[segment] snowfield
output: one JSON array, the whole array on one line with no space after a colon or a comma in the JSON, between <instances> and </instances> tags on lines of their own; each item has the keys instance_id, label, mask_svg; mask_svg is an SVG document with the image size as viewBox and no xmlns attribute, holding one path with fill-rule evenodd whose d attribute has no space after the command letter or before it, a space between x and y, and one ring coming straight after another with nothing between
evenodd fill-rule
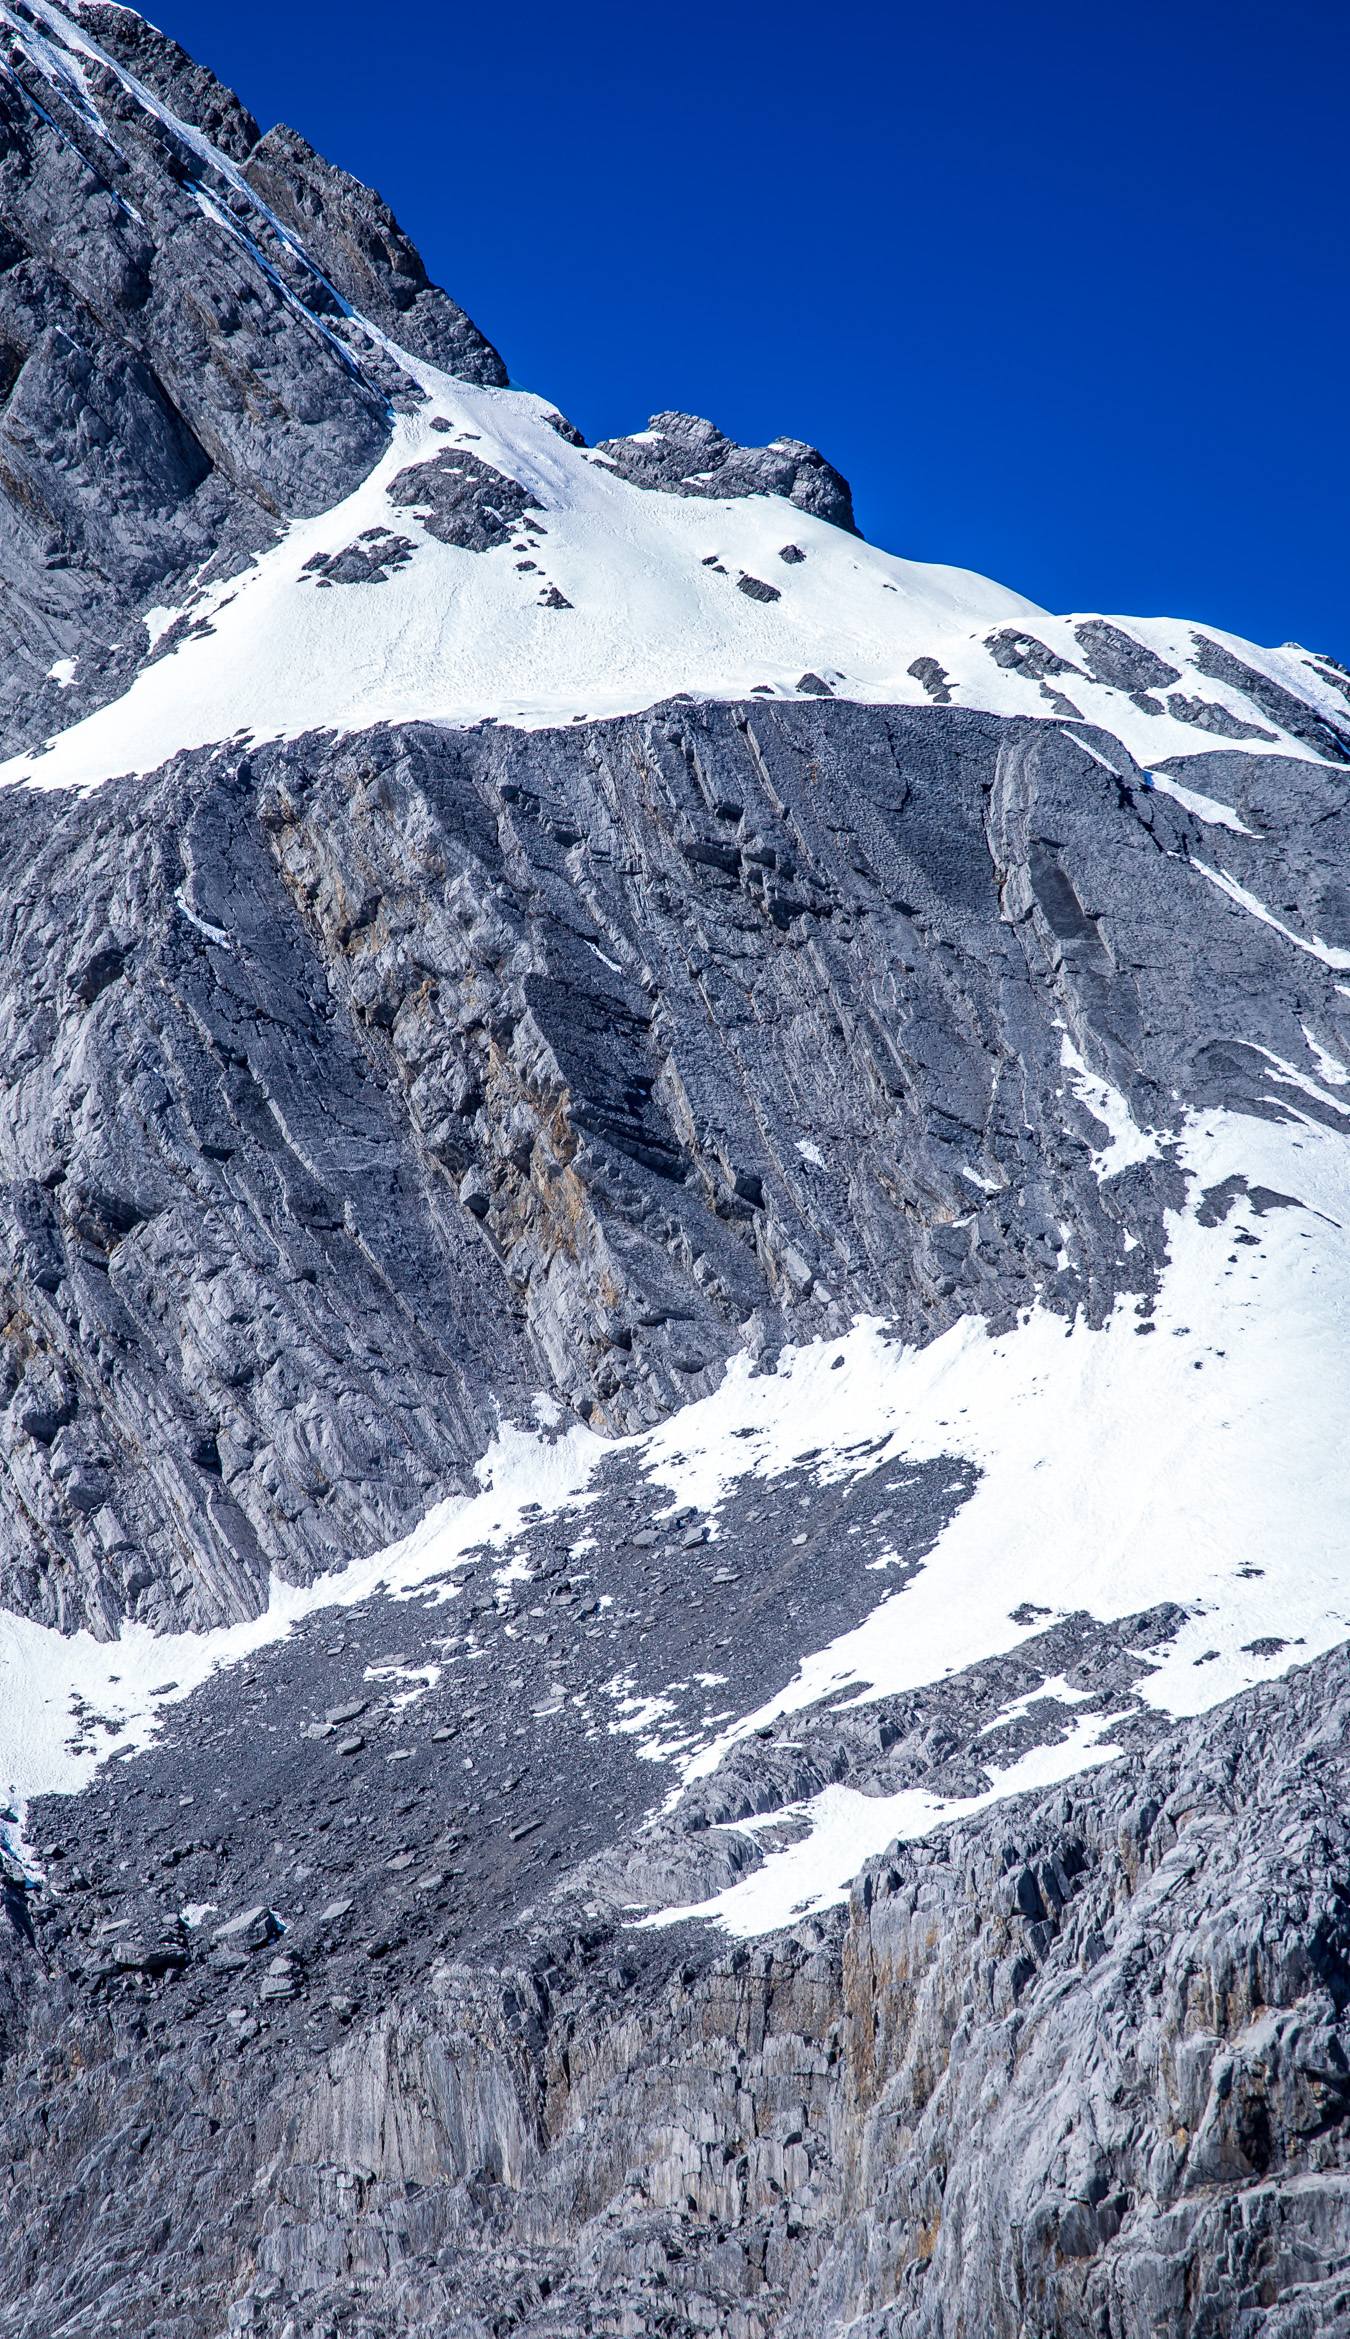
<instances>
[{"instance_id":1,"label":"snowfield","mask_svg":"<svg viewBox=\"0 0 1350 2339\"><path fill-rule=\"evenodd\" d=\"M1295 644L1271 651L1175 619L1110 620L1181 674L1174 694L1192 718L1089 678L1075 624L978 575L892 556L774 496L701 500L629 484L601 452L574 447L558 433L556 408L524 390L475 388L417 360L346 303L233 162L105 51L73 12L39 0L20 16L0 4L0 23L103 140L117 144L97 99L107 75L199 158L196 201L276 287L281 282L267 252L280 245L324 294L312 310L291 290L285 295L349 363L363 341L394 359L423 402L393 420L389 448L355 493L318 517L296 522L240 575L144 615L144 660L123 695L0 766L0 783L80 789L156 769L179 750L421 720L462 727L490 721L533 728L641 711L679 693L717 700L799 695L802 685L863 703L911 705L942 701L998 714L1079 719L1116 736L1141 766L1220 749L1245 736L1271 753L1313 753L1234 686L1197 668L1196 647L1208 641L1326 717L1345 720L1345 697ZM389 494L400 473L459 447L526 490L532 504L509 541L479 552L441 541ZM411 553L378 580L322 584L311 564L369 542L374 531L403 538ZM990 636L1028 632L1050 657L1027 668ZM78 679L78 660L51 675L66 690Z\"/></svg>"},{"instance_id":2,"label":"snowfield","mask_svg":"<svg viewBox=\"0 0 1350 2339\"><path fill-rule=\"evenodd\" d=\"M396 420L391 446L359 490L328 512L295 524L244 572L171 613L157 608L147 621L147 661L122 697L55 735L45 750L0 763L0 783L89 788L116 776L150 772L183 749L427 719L458 728L489 720L531 728L639 711L680 693L713 700L795 696L809 675L844 699L897 706L931 703L912 665L933 658L945 671L953 703L993 713L1053 719L1067 710L1118 738L1140 765L1231 747L1232 740L1163 713L1143 713L1127 693L1087 679L1070 619L966 571L904 561L772 496L701 501L630 484L602 457L560 438L544 399L460 383L398 352L425 390L426 406ZM458 447L525 487L542 527L525 518L509 542L479 553L441 541L388 493L400 474ZM381 581L321 585L311 564L356 546L374 530L408 539L413 555ZM1248 664L1332 717L1345 706L1296 650L1272 652L1210 633ZM1079 671L1055 676L1053 696L1030 674L997 663L985 637L1002 629L1029 631ZM1196 637L1182 621L1115 621L1186 672ZM1202 696L1246 725L1274 729L1235 688L1193 675ZM190 617L192 634L159 651L171 622ZM1268 751L1309 756L1309 748L1279 732ZM764 600L742 589L742 577L775 593ZM549 587L570 606L550 606Z\"/></svg>"}]
</instances>

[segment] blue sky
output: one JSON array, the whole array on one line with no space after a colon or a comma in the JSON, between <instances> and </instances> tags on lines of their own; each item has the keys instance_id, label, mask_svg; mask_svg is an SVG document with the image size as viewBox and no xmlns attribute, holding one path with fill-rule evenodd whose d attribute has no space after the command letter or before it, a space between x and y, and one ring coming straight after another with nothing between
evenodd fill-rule
<instances>
[{"instance_id":1,"label":"blue sky","mask_svg":"<svg viewBox=\"0 0 1350 2339\"><path fill-rule=\"evenodd\" d=\"M263 123L283 118L386 195L442 280L500 346L517 380L554 398L592 439L638 426L663 405L702 412L747 441L788 433L816 442L851 478L864 531L891 550L976 567L1052 607L1195 616L1266 642L1294 638L1350 661L1345 129L1350 14L1342 0L1143 0L1104 10L1054 0L838 1L829 10L745 0L679 11L521 0L488 11L289 0L150 0L150 14L239 90Z\"/></svg>"}]
</instances>

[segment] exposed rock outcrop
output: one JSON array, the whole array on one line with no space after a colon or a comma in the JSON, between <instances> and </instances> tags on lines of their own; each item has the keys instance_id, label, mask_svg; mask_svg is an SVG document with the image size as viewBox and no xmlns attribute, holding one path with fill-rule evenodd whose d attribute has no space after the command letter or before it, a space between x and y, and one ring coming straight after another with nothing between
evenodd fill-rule
<instances>
[{"instance_id":1,"label":"exposed rock outcrop","mask_svg":"<svg viewBox=\"0 0 1350 2339\"><path fill-rule=\"evenodd\" d=\"M696 498L777 494L807 512L850 530L855 528L850 489L843 477L817 450L795 439L780 438L761 448L739 446L706 419L676 412L663 412L652 417L644 432L600 442L596 452L607 458L622 475L638 484Z\"/></svg>"},{"instance_id":2,"label":"exposed rock outcrop","mask_svg":"<svg viewBox=\"0 0 1350 2339\"><path fill-rule=\"evenodd\" d=\"M197 757L86 799L8 798L0 1025L8 1034L2 1452L13 1495L0 1528L7 1598L26 1613L107 1630L121 1614L209 1623L249 1612L273 1571L302 1576L402 1533L484 1450L495 1405L544 1384L597 1427L635 1428L703 1388L744 1341L820 1335L880 1306L909 1338L931 1336L970 1308L1004 1324L1037 1295L1100 1319L1122 1289L1146 1296L1165 1250L1161 1211L1182 1192L1164 1154L1103 1185L1088 1166L1100 1128L1063 1075L1062 1031L1152 1129L1176 1125L1175 1099L1266 1111L1268 1061L1295 1056L1311 999L1329 1030L1343 1010L1333 970L1305 960L1233 909L1186 857L1204 828L1138 776L1126 784L1063 732L944 710L879 712L815 704L748 711L677 709L560 735L412 730ZM1269 834L1230 838L1229 863L1266 891L1328 905L1345 819L1333 782L1276 762L1260 787Z\"/></svg>"},{"instance_id":3,"label":"exposed rock outcrop","mask_svg":"<svg viewBox=\"0 0 1350 2339\"><path fill-rule=\"evenodd\" d=\"M284 225L294 232L346 301L413 353L456 377L502 387L508 379L505 363L456 303L429 279L422 258L382 199L348 173L324 160L295 130L280 125L266 133L247 155L244 175Z\"/></svg>"},{"instance_id":4,"label":"exposed rock outcrop","mask_svg":"<svg viewBox=\"0 0 1350 2339\"><path fill-rule=\"evenodd\" d=\"M759 1946L711 1953L706 1937L536 1925L438 1959L436 1903L424 1894L398 1921L359 1888L277 1954L275 1923L261 1905L189 1942L153 1895L100 1931L98 1890L31 1891L12 1870L5 1990L5 2255L0 2328L27 2338L123 2322L156 2339L194 2332L424 2339L725 2331L739 2339L1053 2334L1313 2339L1347 2317L1350 1928L1345 1890L1347 1669L1339 1653L1081 1784L1010 1805L922 1846L900 1846L862 1878L848 1909ZM143 1857L135 1803L124 1798L116 1841ZM378 1978L412 1948L417 1974L400 1988Z\"/></svg>"}]
</instances>

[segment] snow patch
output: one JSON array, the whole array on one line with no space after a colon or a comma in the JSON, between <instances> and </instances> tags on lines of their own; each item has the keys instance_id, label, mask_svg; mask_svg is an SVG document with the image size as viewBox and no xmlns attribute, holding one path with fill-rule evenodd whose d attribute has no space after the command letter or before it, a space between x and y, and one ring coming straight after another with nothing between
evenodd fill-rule
<instances>
[{"instance_id":1,"label":"snow patch","mask_svg":"<svg viewBox=\"0 0 1350 2339\"><path fill-rule=\"evenodd\" d=\"M141 1624L127 1623L116 1640L100 1641L85 1631L68 1637L35 1622L0 1610L0 1791L17 1801L42 1792L75 1792L111 1754L147 1747L163 1710L182 1702L215 1673L285 1638L299 1621L321 1609L357 1605L379 1592L408 1595L467 1566L482 1553L514 1541L537 1511L552 1515L584 1502L592 1473L612 1447L582 1426L552 1441L510 1426L503 1428L476 1471L480 1490L439 1504L401 1542L306 1586L272 1582L267 1608L256 1618L207 1632L157 1635Z\"/></svg>"},{"instance_id":2,"label":"snow patch","mask_svg":"<svg viewBox=\"0 0 1350 2339\"><path fill-rule=\"evenodd\" d=\"M1221 827L1243 836L1256 837L1261 833L1245 824L1234 809L1191 788L1158 771L1150 771L1147 776L1153 790L1172 798L1193 816L1210 825Z\"/></svg>"},{"instance_id":3,"label":"snow patch","mask_svg":"<svg viewBox=\"0 0 1350 2339\"><path fill-rule=\"evenodd\" d=\"M1324 1046L1304 1023L1302 1029L1307 1046L1314 1057L1324 1081L1333 1086L1342 1086L1350 1083L1350 1070L1341 1059Z\"/></svg>"},{"instance_id":4,"label":"snow patch","mask_svg":"<svg viewBox=\"0 0 1350 2339\"><path fill-rule=\"evenodd\" d=\"M1193 859L1191 865L1238 906L1269 927L1296 948L1334 970L1350 970L1350 951L1327 944L1316 936L1310 940L1296 934L1279 920L1259 899L1225 872L1214 869L1198 859Z\"/></svg>"},{"instance_id":5,"label":"snow patch","mask_svg":"<svg viewBox=\"0 0 1350 2339\"><path fill-rule=\"evenodd\" d=\"M1079 1719L1061 1742L1033 1749L994 1777L987 1791L966 1799L941 1798L919 1788L876 1798L844 1786L831 1786L813 1799L738 1823L734 1831L753 1838L790 1820L810 1823L803 1839L771 1854L756 1870L708 1901L641 1918L641 1928L658 1928L693 1919L714 1920L735 1937L752 1938L824 1911L847 1898L853 1881L867 1861L894 1841L919 1839L945 1824L972 1817L1005 1797L1052 1785L1112 1759L1114 1750L1098 1743L1112 1717L1098 1714Z\"/></svg>"},{"instance_id":6,"label":"snow patch","mask_svg":"<svg viewBox=\"0 0 1350 2339\"><path fill-rule=\"evenodd\" d=\"M1102 1076L1093 1074L1065 1032L1061 1038L1061 1060L1076 1094L1108 1132L1108 1144L1092 1154L1091 1165L1098 1181L1106 1182L1134 1164L1158 1157L1162 1146L1158 1134L1140 1130L1122 1093Z\"/></svg>"},{"instance_id":7,"label":"snow patch","mask_svg":"<svg viewBox=\"0 0 1350 2339\"><path fill-rule=\"evenodd\" d=\"M144 613L141 621L146 631L148 648L153 650L158 643L182 614L181 610L157 606Z\"/></svg>"}]
</instances>

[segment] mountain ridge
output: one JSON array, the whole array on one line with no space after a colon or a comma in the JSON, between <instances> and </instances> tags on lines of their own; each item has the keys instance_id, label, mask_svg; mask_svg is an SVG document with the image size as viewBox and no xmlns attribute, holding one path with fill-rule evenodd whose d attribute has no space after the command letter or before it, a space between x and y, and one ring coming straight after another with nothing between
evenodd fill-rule
<instances>
[{"instance_id":1,"label":"mountain ridge","mask_svg":"<svg viewBox=\"0 0 1350 2339\"><path fill-rule=\"evenodd\" d=\"M349 729L387 716L550 721L639 710L686 686L722 697L824 693L892 703L951 703L1103 723L1147 769L1236 739L1340 761L1346 756L1345 682L1333 665L1290 647L1275 653L1172 620L1058 619L984 579L848 549L830 533L777 537L773 500L852 532L848 487L817 452L792 441L740 450L699 418L656 415L645 431L586 450L552 407L507 388L501 358L437 287L387 208L286 129L262 133L233 96L133 13L102 0L69 19L44 3L7 10L30 104L34 79L61 112L62 155L79 152L86 177L117 157L106 189L148 185L178 248L197 243L206 277L224 272L274 309L267 331L294 339L299 421L268 429L261 473L241 421L220 317L180 350L181 321L155 323L153 387L126 408L128 513L159 534L158 571L190 584L182 601L149 607L143 545L118 617L140 617L149 641L54 660L24 726L41 753L11 757L6 776L88 785L134 755L145 770L182 745L217 743L261 713L261 735L276 735L278 711L226 698L195 731L157 712L163 697L219 698L209 643L223 626L219 660L259 673L270 641L287 680L310 677L309 720ZM311 570L325 561L318 583L354 592L368 672L336 699L323 678L354 655L352 630L313 603ZM178 487L133 478L148 427L145 397L161 406L155 429L198 449ZM104 327L142 332L117 285L146 268L116 224L98 283ZM516 483L511 520L471 527L467 507L485 494L483 446L489 469ZM453 529L399 489L410 469L435 499L453 461L462 511ZM335 485L358 490L315 529L291 519L272 550L268 514L316 515ZM197 534L183 515L204 497L209 564L190 575ZM53 506L59 534L92 524L65 487ZM384 467L360 473L380 423L395 434ZM28 501L43 494L27 423ZM195 383L179 414L158 382L185 384ZM80 731L83 707L110 709L101 731ZM84 553L108 567L106 523ZM287 396L273 356L267 397ZM628 640L628 673L617 681L616 652ZM232 151L213 145L203 125L220 127ZM10 401L28 396L19 366ZM663 499L696 499L688 514Z\"/></svg>"}]
</instances>

